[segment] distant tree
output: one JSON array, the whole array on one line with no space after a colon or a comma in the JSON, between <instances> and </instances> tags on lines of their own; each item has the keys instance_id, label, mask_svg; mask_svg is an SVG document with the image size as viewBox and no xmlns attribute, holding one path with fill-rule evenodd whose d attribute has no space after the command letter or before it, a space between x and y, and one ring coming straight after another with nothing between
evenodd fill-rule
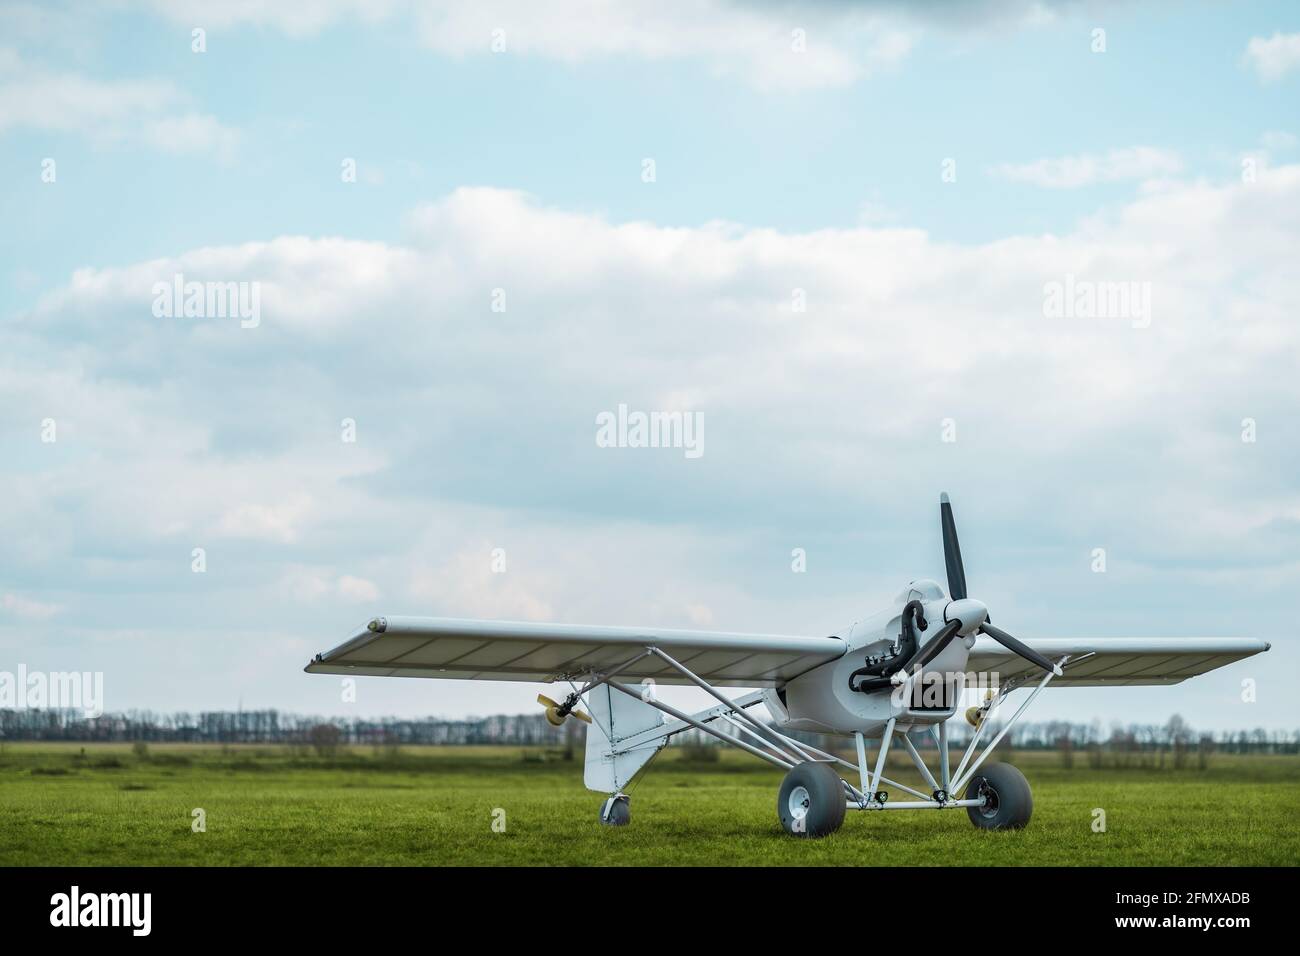
<instances>
[{"instance_id":1,"label":"distant tree","mask_svg":"<svg viewBox=\"0 0 1300 956\"><path fill-rule=\"evenodd\" d=\"M1173 763L1174 769L1181 769L1185 767L1192 737L1192 730L1185 720L1178 714L1173 714L1167 723L1165 729L1166 738L1173 752Z\"/></svg>"},{"instance_id":2,"label":"distant tree","mask_svg":"<svg viewBox=\"0 0 1300 956\"><path fill-rule=\"evenodd\" d=\"M400 758L400 736L395 730L381 728L378 732L374 748L375 756L390 762Z\"/></svg>"},{"instance_id":3,"label":"distant tree","mask_svg":"<svg viewBox=\"0 0 1300 956\"><path fill-rule=\"evenodd\" d=\"M309 739L317 755L322 757L333 756L337 751L341 733L338 727L332 724L322 723L312 727L309 732Z\"/></svg>"},{"instance_id":4,"label":"distant tree","mask_svg":"<svg viewBox=\"0 0 1300 956\"><path fill-rule=\"evenodd\" d=\"M1089 768L1096 770L1102 769L1103 764L1103 745L1098 741L1094 740L1087 745Z\"/></svg>"},{"instance_id":5,"label":"distant tree","mask_svg":"<svg viewBox=\"0 0 1300 956\"><path fill-rule=\"evenodd\" d=\"M579 722L575 720L566 721L564 737L563 759L566 761L574 761L580 733L579 726ZM583 736L585 741L585 732ZM585 723L581 726L585 727Z\"/></svg>"},{"instance_id":6,"label":"distant tree","mask_svg":"<svg viewBox=\"0 0 1300 956\"><path fill-rule=\"evenodd\" d=\"M1175 713L1169 719L1166 725L1165 732L1168 739L1171 743L1181 739L1185 740L1190 738L1192 732L1190 726L1180 715Z\"/></svg>"},{"instance_id":7,"label":"distant tree","mask_svg":"<svg viewBox=\"0 0 1300 956\"><path fill-rule=\"evenodd\" d=\"M1216 748L1215 742L1212 736L1208 734L1202 734L1198 740L1197 751L1197 757L1198 769L1203 770L1208 768L1210 757L1214 752Z\"/></svg>"},{"instance_id":8,"label":"distant tree","mask_svg":"<svg viewBox=\"0 0 1300 956\"><path fill-rule=\"evenodd\" d=\"M1058 739L1056 745L1060 754L1061 764L1064 769L1072 769L1074 761L1074 748L1073 741L1070 735L1067 733Z\"/></svg>"},{"instance_id":9,"label":"distant tree","mask_svg":"<svg viewBox=\"0 0 1300 956\"><path fill-rule=\"evenodd\" d=\"M710 743L691 741L682 745L680 749L683 761L695 763L717 763L720 759L720 747Z\"/></svg>"}]
</instances>

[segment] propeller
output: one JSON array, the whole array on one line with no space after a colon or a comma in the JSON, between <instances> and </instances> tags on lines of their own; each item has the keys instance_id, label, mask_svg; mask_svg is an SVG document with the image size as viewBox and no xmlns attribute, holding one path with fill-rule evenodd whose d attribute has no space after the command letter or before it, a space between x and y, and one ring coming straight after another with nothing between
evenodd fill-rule
<instances>
[{"instance_id":1,"label":"propeller","mask_svg":"<svg viewBox=\"0 0 1300 956\"><path fill-rule=\"evenodd\" d=\"M930 641L917 651L914 655L895 675L897 680L921 670L943 651L957 634L962 625L960 621L953 621L943 626Z\"/></svg>"},{"instance_id":2,"label":"propeller","mask_svg":"<svg viewBox=\"0 0 1300 956\"><path fill-rule=\"evenodd\" d=\"M950 597L955 601L968 597L966 582L952 508L947 493L942 493L940 499L942 533L944 553Z\"/></svg>"},{"instance_id":3,"label":"propeller","mask_svg":"<svg viewBox=\"0 0 1300 956\"><path fill-rule=\"evenodd\" d=\"M940 499L942 537L950 596L955 602L968 598L966 581L952 508L947 493L942 493ZM1062 669L1035 650L989 622L986 615L978 630L1017 655L1059 677L1062 673Z\"/></svg>"},{"instance_id":4,"label":"propeller","mask_svg":"<svg viewBox=\"0 0 1300 956\"><path fill-rule=\"evenodd\" d=\"M986 691L985 700L983 704L968 708L965 713L965 718L972 727L978 729L986 718L989 705L993 700L995 696L993 690Z\"/></svg>"},{"instance_id":5,"label":"propeller","mask_svg":"<svg viewBox=\"0 0 1300 956\"><path fill-rule=\"evenodd\" d=\"M551 725L557 727L562 725L565 719L570 713L575 717L589 724L592 723L592 718L584 712L573 707L578 698L576 694L569 697L563 705L543 695L539 694L536 701L546 707L546 718Z\"/></svg>"},{"instance_id":6,"label":"propeller","mask_svg":"<svg viewBox=\"0 0 1300 956\"><path fill-rule=\"evenodd\" d=\"M1033 649L1006 632L992 625L986 621L980 628L981 632L1020 656L1059 677L1063 674L1061 668Z\"/></svg>"}]
</instances>

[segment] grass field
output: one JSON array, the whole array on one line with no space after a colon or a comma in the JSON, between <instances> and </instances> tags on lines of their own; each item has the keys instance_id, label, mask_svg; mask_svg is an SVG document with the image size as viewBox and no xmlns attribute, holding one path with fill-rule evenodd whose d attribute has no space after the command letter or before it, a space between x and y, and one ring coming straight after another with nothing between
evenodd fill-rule
<instances>
[{"instance_id":1,"label":"grass field","mask_svg":"<svg viewBox=\"0 0 1300 956\"><path fill-rule=\"evenodd\" d=\"M823 865L890 866L926 864L1005 865L1296 865L1300 857L1300 757L1214 755L1207 770L1090 769L1079 760L1068 770L1050 753L1017 753L1012 758L1034 787L1035 815L1024 832L977 832L962 810L849 814L841 831L819 842L784 835L774 813L781 773L744 754L724 752L720 763L692 763L674 749L666 750L633 790L631 826L617 830L597 824L600 797L582 788L581 765L514 748L405 748L395 753L361 749L326 758L269 746L154 746L144 755L126 745L8 744L0 752L0 865L674 865ZM1094 807L1105 810L1106 832L1093 832ZM913 772L892 764L888 775L913 784ZM205 812L206 832L192 832L194 809Z\"/></svg>"}]
</instances>

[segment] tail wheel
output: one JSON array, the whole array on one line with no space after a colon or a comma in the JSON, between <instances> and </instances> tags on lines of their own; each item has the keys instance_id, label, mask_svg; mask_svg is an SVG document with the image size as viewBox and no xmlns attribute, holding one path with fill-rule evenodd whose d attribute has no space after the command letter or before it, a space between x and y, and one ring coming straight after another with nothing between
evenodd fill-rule
<instances>
[{"instance_id":1,"label":"tail wheel","mask_svg":"<svg viewBox=\"0 0 1300 956\"><path fill-rule=\"evenodd\" d=\"M610 797L602 804L600 814L601 823L610 826L624 826L630 823L630 798L623 794L615 794Z\"/></svg>"},{"instance_id":2,"label":"tail wheel","mask_svg":"<svg viewBox=\"0 0 1300 956\"><path fill-rule=\"evenodd\" d=\"M805 837L822 837L837 831L844 821L847 802L842 778L826 763L806 762L796 766L787 773L779 790L777 802L778 817L787 833Z\"/></svg>"},{"instance_id":3,"label":"tail wheel","mask_svg":"<svg viewBox=\"0 0 1300 956\"><path fill-rule=\"evenodd\" d=\"M983 806L967 807L968 817L977 828L994 830L1021 829L1027 825L1032 814L1033 806L1031 790L1025 776L1011 764L993 763L985 766L970 782L965 795L965 799L983 799Z\"/></svg>"}]
</instances>

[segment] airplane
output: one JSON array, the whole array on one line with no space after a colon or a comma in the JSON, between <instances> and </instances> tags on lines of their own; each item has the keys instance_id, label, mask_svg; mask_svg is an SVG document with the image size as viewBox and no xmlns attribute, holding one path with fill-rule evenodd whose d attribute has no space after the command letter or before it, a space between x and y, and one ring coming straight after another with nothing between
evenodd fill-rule
<instances>
[{"instance_id":1,"label":"airplane","mask_svg":"<svg viewBox=\"0 0 1300 956\"><path fill-rule=\"evenodd\" d=\"M567 683L571 690L560 702L539 694L549 722L558 727L570 717L587 722L584 778L586 788L606 795L598 819L611 827L630 823L630 786L674 735L694 728L786 771L777 796L777 817L787 834L820 838L839 830L848 810L965 809L975 827L992 831L1024 828L1033 813L1029 782L1014 765L985 761L1046 686L1167 686L1268 650L1270 643L1250 638L1044 638L1025 643L993 624L986 604L969 596L951 502L945 493L939 503L948 590L929 579L911 581L890 606L830 637L413 617L374 617L343 644L314 658L304 670L316 674ZM964 714L975 730L953 769L946 723L955 716L962 689L984 689L984 701ZM698 686L719 703L691 715L658 699L654 688L661 684ZM789 736L793 730L854 738L856 764ZM884 777L887 756L895 743L907 751L926 790ZM992 717L1009 694L1023 687L1031 692L979 750ZM927 767L911 736L929 734L938 746L938 768ZM727 697L722 688L757 688L741 697ZM874 762L868 759L867 740L880 740ZM772 719L764 721L750 711L761 703ZM884 783L908 797L892 801ZM836 766L856 774L856 787Z\"/></svg>"}]
</instances>

